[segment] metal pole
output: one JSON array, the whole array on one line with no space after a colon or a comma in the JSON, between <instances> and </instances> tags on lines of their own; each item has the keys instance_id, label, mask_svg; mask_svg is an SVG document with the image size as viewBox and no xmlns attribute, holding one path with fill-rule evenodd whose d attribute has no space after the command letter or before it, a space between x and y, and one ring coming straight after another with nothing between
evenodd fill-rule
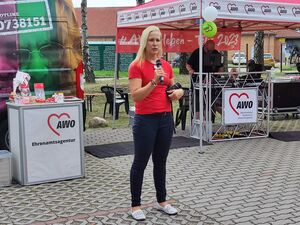
<instances>
[{"instance_id":1,"label":"metal pole","mask_svg":"<svg viewBox=\"0 0 300 225\"><path fill-rule=\"evenodd\" d=\"M281 45L280 52L280 72L282 72L282 67L283 55L282 46L283 46L281 42L280 47Z\"/></svg>"},{"instance_id":2,"label":"metal pole","mask_svg":"<svg viewBox=\"0 0 300 225\"><path fill-rule=\"evenodd\" d=\"M115 122L116 110L115 106L116 108L116 88L117 84L118 70L118 57L119 59L118 54L116 50L115 55L115 66L114 81L114 92L113 107L113 121L112 128L115 129Z\"/></svg>"},{"instance_id":3,"label":"metal pole","mask_svg":"<svg viewBox=\"0 0 300 225\"><path fill-rule=\"evenodd\" d=\"M203 43L202 28L203 20L202 18L200 19L199 28L199 68L199 107L200 123L199 128L200 126L199 137L200 143L199 150L202 151L203 145L202 140L203 142L203 81L202 83L203 77L202 78L203 68Z\"/></svg>"},{"instance_id":4,"label":"metal pole","mask_svg":"<svg viewBox=\"0 0 300 225\"><path fill-rule=\"evenodd\" d=\"M241 58L240 55L241 53L239 48L238 55L239 53L238 57L239 55L238 60L238 71L240 74L241 70L241 66L240 62Z\"/></svg>"}]
</instances>

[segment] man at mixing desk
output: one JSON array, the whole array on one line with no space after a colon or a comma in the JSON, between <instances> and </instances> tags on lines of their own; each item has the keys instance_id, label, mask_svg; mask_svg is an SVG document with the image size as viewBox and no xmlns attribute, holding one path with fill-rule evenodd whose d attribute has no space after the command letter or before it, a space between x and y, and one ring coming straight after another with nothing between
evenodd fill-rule
<instances>
[{"instance_id":1,"label":"man at mixing desk","mask_svg":"<svg viewBox=\"0 0 300 225\"><path fill-rule=\"evenodd\" d=\"M202 58L203 66L203 73L207 73L224 72L222 60L222 56L215 48L215 44L213 40L207 40L203 47L203 60ZM199 48L197 48L191 55L187 62L186 67L192 77L193 83L197 82L197 80L198 74L194 74L199 72ZM192 94L196 94L196 118L199 118L199 89ZM214 124L215 118L216 108L217 108L216 104L212 104L212 121ZM216 99L217 94L215 90L212 90L211 97L212 95L212 102L215 102L215 97ZM205 78L203 75L203 80L204 82Z\"/></svg>"}]
</instances>

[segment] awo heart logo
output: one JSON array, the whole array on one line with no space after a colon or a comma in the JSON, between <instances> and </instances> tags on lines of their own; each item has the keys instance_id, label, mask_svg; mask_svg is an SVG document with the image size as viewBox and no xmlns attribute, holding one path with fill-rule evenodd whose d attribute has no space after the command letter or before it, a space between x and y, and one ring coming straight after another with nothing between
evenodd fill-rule
<instances>
[{"instance_id":1,"label":"awo heart logo","mask_svg":"<svg viewBox=\"0 0 300 225\"><path fill-rule=\"evenodd\" d=\"M69 119L70 119L70 115L67 113L63 113L59 115L57 114L50 114L47 121L48 125L48 126L54 133L55 134L58 136L60 136L58 123L60 122L63 117ZM57 126L52 126L55 124L57 124Z\"/></svg>"},{"instance_id":2,"label":"awo heart logo","mask_svg":"<svg viewBox=\"0 0 300 225\"><path fill-rule=\"evenodd\" d=\"M221 7L218 2L211 2L210 1L209 6L213 6L214 7L218 10L221 10Z\"/></svg>"},{"instance_id":3,"label":"awo heart logo","mask_svg":"<svg viewBox=\"0 0 300 225\"><path fill-rule=\"evenodd\" d=\"M157 14L155 10L151 10L150 14L151 16L151 18L156 17Z\"/></svg>"},{"instance_id":4,"label":"awo heart logo","mask_svg":"<svg viewBox=\"0 0 300 225\"><path fill-rule=\"evenodd\" d=\"M197 6L196 3L191 3L190 5L190 9L192 12L197 10Z\"/></svg>"},{"instance_id":5,"label":"awo heart logo","mask_svg":"<svg viewBox=\"0 0 300 225\"><path fill-rule=\"evenodd\" d=\"M241 93L240 95L236 93L232 93L229 98L229 104L231 108L235 114L239 115L241 114L237 111L237 107L234 106L232 101L234 100L231 98L236 97L239 99L244 96L248 98L246 99L249 99L249 97L247 93Z\"/></svg>"},{"instance_id":6,"label":"awo heart logo","mask_svg":"<svg viewBox=\"0 0 300 225\"><path fill-rule=\"evenodd\" d=\"M180 5L179 8L180 15L182 13L184 13L186 12L186 8L185 5Z\"/></svg>"},{"instance_id":7,"label":"awo heart logo","mask_svg":"<svg viewBox=\"0 0 300 225\"><path fill-rule=\"evenodd\" d=\"M148 15L148 13L147 12L143 12L143 19L147 19Z\"/></svg>"},{"instance_id":8,"label":"awo heart logo","mask_svg":"<svg viewBox=\"0 0 300 225\"><path fill-rule=\"evenodd\" d=\"M287 12L286 8L283 6L278 6L277 9L278 14L281 16L282 14L286 14Z\"/></svg>"},{"instance_id":9,"label":"awo heart logo","mask_svg":"<svg viewBox=\"0 0 300 225\"><path fill-rule=\"evenodd\" d=\"M266 13L271 13L272 10L271 9L268 5L263 5L262 7L261 5L261 10L264 15L266 15Z\"/></svg>"},{"instance_id":10,"label":"awo heart logo","mask_svg":"<svg viewBox=\"0 0 300 225\"><path fill-rule=\"evenodd\" d=\"M169 7L169 14L174 14L175 12L175 8L173 7Z\"/></svg>"},{"instance_id":11,"label":"awo heart logo","mask_svg":"<svg viewBox=\"0 0 300 225\"><path fill-rule=\"evenodd\" d=\"M134 16L135 20L141 19L140 18L140 17L139 13L135 13Z\"/></svg>"},{"instance_id":12,"label":"awo heart logo","mask_svg":"<svg viewBox=\"0 0 300 225\"><path fill-rule=\"evenodd\" d=\"M253 5L246 4L244 7L246 13L249 14L251 12L255 12L255 9Z\"/></svg>"},{"instance_id":13,"label":"awo heart logo","mask_svg":"<svg viewBox=\"0 0 300 225\"><path fill-rule=\"evenodd\" d=\"M292 12L295 17L300 16L300 7L293 7L292 10Z\"/></svg>"},{"instance_id":14,"label":"awo heart logo","mask_svg":"<svg viewBox=\"0 0 300 225\"><path fill-rule=\"evenodd\" d=\"M127 21L128 21L132 20L132 16L133 15L129 14L127 16Z\"/></svg>"},{"instance_id":15,"label":"awo heart logo","mask_svg":"<svg viewBox=\"0 0 300 225\"><path fill-rule=\"evenodd\" d=\"M230 3L227 5L227 8L229 12L230 13L239 11L238 10L238 8L236 4Z\"/></svg>"},{"instance_id":16,"label":"awo heart logo","mask_svg":"<svg viewBox=\"0 0 300 225\"><path fill-rule=\"evenodd\" d=\"M162 7L159 11L159 15L161 16L165 16L166 14L164 7L163 9Z\"/></svg>"}]
</instances>

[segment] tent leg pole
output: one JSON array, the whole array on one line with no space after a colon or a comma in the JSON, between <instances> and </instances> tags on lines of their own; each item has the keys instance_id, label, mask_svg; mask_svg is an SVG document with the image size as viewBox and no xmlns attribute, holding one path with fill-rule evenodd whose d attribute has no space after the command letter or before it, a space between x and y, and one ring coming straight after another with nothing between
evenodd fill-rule
<instances>
[{"instance_id":1,"label":"tent leg pole","mask_svg":"<svg viewBox=\"0 0 300 225\"><path fill-rule=\"evenodd\" d=\"M114 92L113 107L113 121L112 128L115 129L115 125L116 109L116 88L117 84L118 72L118 62L119 56L118 58L118 54L116 51L115 56L115 66L114 81Z\"/></svg>"},{"instance_id":2,"label":"tent leg pole","mask_svg":"<svg viewBox=\"0 0 300 225\"><path fill-rule=\"evenodd\" d=\"M201 152L203 148L203 108L203 84L202 80L203 78L202 74L203 70L203 65L202 61L203 55L203 36L201 30L202 25L203 23L203 19L200 19L199 28L199 80L199 107L200 122L199 129L200 127L199 136L200 136L199 139L200 140L199 147L199 151Z\"/></svg>"}]
</instances>

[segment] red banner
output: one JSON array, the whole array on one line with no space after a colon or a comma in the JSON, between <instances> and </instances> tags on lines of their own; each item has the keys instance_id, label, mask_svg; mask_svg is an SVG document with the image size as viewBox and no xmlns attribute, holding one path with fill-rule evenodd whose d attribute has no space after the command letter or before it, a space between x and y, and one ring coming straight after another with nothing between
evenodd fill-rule
<instances>
[{"instance_id":1,"label":"red banner","mask_svg":"<svg viewBox=\"0 0 300 225\"><path fill-rule=\"evenodd\" d=\"M241 42L241 31L240 31L236 29L224 29L218 28L218 32L217 33L213 39L215 43L216 49L219 51L228 51L233 50L237 51L240 50ZM207 38L206 38L204 42L205 42Z\"/></svg>"},{"instance_id":2,"label":"red banner","mask_svg":"<svg viewBox=\"0 0 300 225\"><path fill-rule=\"evenodd\" d=\"M163 52L193 52L198 46L198 42L199 30L175 30L161 29L162 34ZM117 53L134 53L138 51L140 38L143 29L127 28L119 28L117 32ZM241 32L236 29L218 29L218 32L214 38L216 45L216 49L220 51L235 50L239 51L241 43Z\"/></svg>"}]
</instances>

